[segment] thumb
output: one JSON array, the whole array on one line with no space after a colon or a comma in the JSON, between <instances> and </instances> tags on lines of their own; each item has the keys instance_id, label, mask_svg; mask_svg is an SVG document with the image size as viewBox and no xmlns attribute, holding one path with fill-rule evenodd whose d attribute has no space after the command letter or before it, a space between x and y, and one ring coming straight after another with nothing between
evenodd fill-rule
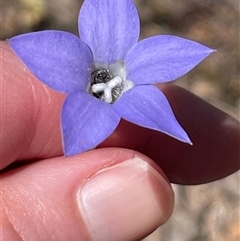
<instances>
[{"instance_id":1,"label":"thumb","mask_svg":"<svg viewBox=\"0 0 240 241\"><path fill-rule=\"evenodd\" d=\"M105 241L121 241L140 240L166 221L172 212L173 204L173 194L170 184L166 181L163 173L151 160L141 154L131 150L112 148L108 148L90 151L70 158L58 157L33 163L1 174L2 197L3 229L3 240L27 240L55 240L59 241L72 240L86 241L90 240Z\"/></svg>"}]
</instances>

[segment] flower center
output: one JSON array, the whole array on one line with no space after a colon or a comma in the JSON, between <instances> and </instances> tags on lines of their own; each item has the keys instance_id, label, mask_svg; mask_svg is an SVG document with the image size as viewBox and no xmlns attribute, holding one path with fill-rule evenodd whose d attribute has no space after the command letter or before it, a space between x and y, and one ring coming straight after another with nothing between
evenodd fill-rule
<instances>
[{"instance_id":1,"label":"flower center","mask_svg":"<svg viewBox=\"0 0 240 241\"><path fill-rule=\"evenodd\" d=\"M89 93L93 95L93 96L106 102L112 104L127 90L133 87L133 85L132 81L126 80L125 77L125 73L123 69L118 69L119 65L118 63L117 66L117 70L115 65L110 67L109 69L104 68L100 67L94 70L91 74L91 85L89 89Z\"/></svg>"}]
</instances>

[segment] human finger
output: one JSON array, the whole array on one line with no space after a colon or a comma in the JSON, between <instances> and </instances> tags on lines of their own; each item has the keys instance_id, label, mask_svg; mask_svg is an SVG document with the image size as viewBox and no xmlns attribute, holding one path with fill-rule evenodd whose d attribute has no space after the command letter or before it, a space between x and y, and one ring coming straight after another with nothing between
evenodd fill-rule
<instances>
[{"instance_id":1,"label":"human finger","mask_svg":"<svg viewBox=\"0 0 240 241\"><path fill-rule=\"evenodd\" d=\"M237 120L186 90L177 86L167 84L158 86L167 97L178 120L188 134L194 145L183 143L164 134L137 126L125 121L121 122L118 129L104 142L100 146L112 146L125 147L133 149L143 153L155 161L164 171L170 180L172 182L180 184L198 184L216 180L224 177L238 170L240 166L240 126Z\"/></svg>"},{"instance_id":2,"label":"human finger","mask_svg":"<svg viewBox=\"0 0 240 241\"><path fill-rule=\"evenodd\" d=\"M160 169L148 158L139 153L129 150L114 148L107 148L90 151L73 157L58 157L33 163L4 173L0 177L1 192L2 234L3 240L55 240L60 241L71 240L88 241L86 240L109 241L116 240L121 241L140 240L166 221L172 213L173 205L173 192L169 183Z\"/></svg>"},{"instance_id":3,"label":"human finger","mask_svg":"<svg viewBox=\"0 0 240 241\"><path fill-rule=\"evenodd\" d=\"M11 50L7 42L2 41L0 47L1 50L0 61L2 67L2 71L0 75L1 91L0 90L2 108L0 122L1 127L0 130L1 141L0 156L0 170L16 160L35 159L57 156L62 154L60 124L60 116L61 106L65 97L64 95L56 92L45 86L30 73L19 59Z\"/></svg>"}]
</instances>

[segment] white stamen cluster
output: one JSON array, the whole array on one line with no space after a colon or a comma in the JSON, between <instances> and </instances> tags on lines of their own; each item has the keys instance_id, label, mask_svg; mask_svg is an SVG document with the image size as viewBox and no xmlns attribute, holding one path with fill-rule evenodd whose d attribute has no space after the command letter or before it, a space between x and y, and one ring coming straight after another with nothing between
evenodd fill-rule
<instances>
[{"instance_id":1,"label":"white stamen cluster","mask_svg":"<svg viewBox=\"0 0 240 241\"><path fill-rule=\"evenodd\" d=\"M104 101L108 103L112 103L113 99L113 95L112 92L114 88L121 84L122 84L123 81L121 77L120 76L116 76L108 82L104 83L101 83L93 84L91 88L93 93L98 93L102 92L104 93L103 96Z\"/></svg>"},{"instance_id":2,"label":"white stamen cluster","mask_svg":"<svg viewBox=\"0 0 240 241\"><path fill-rule=\"evenodd\" d=\"M123 61L119 61L115 63L110 65L100 64L95 63L93 67L93 71L91 75L91 87L90 85L89 93L93 95L93 96L102 100L108 103L112 104L125 92L133 87L134 85L132 81L126 79L126 72L125 68L124 63Z\"/></svg>"}]
</instances>

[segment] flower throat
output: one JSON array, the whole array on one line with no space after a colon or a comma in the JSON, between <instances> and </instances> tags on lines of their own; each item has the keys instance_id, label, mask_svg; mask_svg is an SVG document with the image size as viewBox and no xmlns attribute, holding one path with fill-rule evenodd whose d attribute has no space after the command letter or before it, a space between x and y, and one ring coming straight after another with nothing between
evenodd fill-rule
<instances>
[{"instance_id":1,"label":"flower throat","mask_svg":"<svg viewBox=\"0 0 240 241\"><path fill-rule=\"evenodd\" d=\"M123 92L124 86L123 80L120 76L116 76L114 77L109 71L109 70L102 68L96 70L91 73L91 85L89 93L93 95L93 96L106 102L112 104L120 97Z\"/></svg>"}]
</instances>

